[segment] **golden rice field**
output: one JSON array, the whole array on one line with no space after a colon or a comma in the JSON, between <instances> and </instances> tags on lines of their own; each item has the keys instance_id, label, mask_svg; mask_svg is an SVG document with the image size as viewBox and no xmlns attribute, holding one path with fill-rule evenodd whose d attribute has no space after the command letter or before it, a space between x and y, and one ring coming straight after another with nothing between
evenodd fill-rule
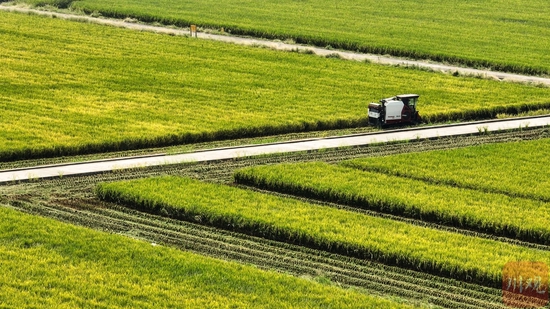
<instances>
[{"instance_id":1,"label":"golden rice field","mask_svg":"<svg viewBox=\"0 0 550 309\"><path fill-rule=\"evenodd\" d=\"M368 102L399 93L416 92L422 94L419 107L425 119L442 120L486 117L508 109L535 108L549 104L547 88L459 77L407 69L344 61L294 53L284 53L207 41L137 32L95 25L18 14L0 13L3 22L0 26L0 104L0 160L99 152L188 143L200 141L365 125Z\"/></svg>"},{"instance_id":2,"label":"golden rice field","mask_svg":"<svg viewBox=\"0 0 550 309\"><path fill-rule=\"evenodd\" d=\"M54 180L0 185L0 308L83 307L112 308L410 308L435 304L455 308L463 301L476 308L500 306L504 269L512 261L537 261L550 266L549 178L547 153L549 128L543 128L535 141L492 143L498 141L534 138L517 134L489 141L493 135L469 136L476 142L422 141L315 153L315 158L329 162L293 162L314 160L309 153L132 170L80 178L60 177ZM368 103L400 93L420 93L419 112L427 123L493 118L498 114L513 114L550 108L550 89L542 86L442 74L413 68L395 67L215 42L0 11L0 162L147 148L299 132L366 126ZM23 2L41 6L51 4L85 13L183 26L195 24L231 33L292 40L301 43L539 75L550 74L548 46L550 12L543 0L509 2L504 0L474 3L470 1L305 1L283 0L275 2L191 0L187 1L30 0ZM411 152L405 144L449 148L480 142L489 144L463 148L380 156L387 153ZM107 231L102 232L12 210L15 209ZM319 277L302 277L315 272Z\"/></svg>"},{"instance_id":3,"label":"golden rice field","mask_svg":"<svg viewBox=\"0 0 550 309\"><path fill-rule=\"evenodd\" d=\"M512 2L505 0L479 1L467 1L365 0L344 0L340 1L318 0L303 1L287 0L273 1L233 0L218 1L212 0L158 0L153 2L140 0L124 0L115 2L106 0L26 0L27 3L43 4L47 3L112 17L133 17L144 21L185 26L192 24L216 28L224 27L226 31L270 38L292 38L299 42L384 54L458 63L468 66L489 67L498 70L504 70L531 74L550 73L550 56L547 51L550 34L550 10L545 0L519 0Z\"/></svg>"}]
</instances>

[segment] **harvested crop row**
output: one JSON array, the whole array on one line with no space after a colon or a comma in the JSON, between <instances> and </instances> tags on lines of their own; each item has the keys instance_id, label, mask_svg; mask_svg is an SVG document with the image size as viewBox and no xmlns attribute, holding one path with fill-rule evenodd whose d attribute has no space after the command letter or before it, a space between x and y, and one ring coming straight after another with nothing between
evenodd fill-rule
<instances>
[{"instance_id":1,"label":"harvested crop row","mask_svg":"<svg viewBox=\"0 0 550 309\"><path fill-rule=\"evenodd\" d=\"M204 183L194 180L169 176L131 181L101 184L95 189L100 198L128 205L141 210L163 214L167 216L247 233L263 237L305 245L334 252L424 271L492 286L502 284L501 269L507 262L517 260L537 260L550 262L550 252L512 245L500 242L410 225L405 223L302 202L223 185Z\"/></svg>"},{"instance_id":2,"label":"harvested crop row","mask_svg":"<svg viewBox=\"0 0 550 309\"><path fill-rule=\"evenodd\" d=\"M361 158L341 163L346 166L369 171L374 171L436 183L488 192L502 193L514 197L522 197L550 202L550 158L547 153L550 148L550 139L546 138L538 140L484 145L448 150L431 151L419 154L406 154L396 155L383 159L377 159ZM536 216L526 221L537 220Z\"/></svg>"},{"instance_id":3,"label":"harvested crop row","mask_svg":"<svg viewBox=\"0 0 550 309\"><path fill-rule=\"evenodd\" d=\"M546 89L531 86L468 78L456 77L415 70L344 61L294 53L287 53L194 39L168 36L12 13L0 12L0 39L0 131L0 161L114 151L291 132L360 126L366 123L368 102L406 91L421 93L421 113L427 119L482 117L550 105Z\"/></svg>"},{"instance_id":4,"label":"harvested crop row","mask_svg":"<svg viewBox=\"0 0 550 309\"><path fill-rule=\"evenodd\" d=\"M353 168L318 162L311 163L285 164L252 167L235 172L235 180L239 183L259 187L265 189L348 205L436 223L461 228L465 228L517 239L544 244L550 244L550 204L529 199L514 198L501 194L480 192L480 191L426 183L422 181L359 170ZM392 161L387 158L378 158L371 161Z\"/></svg>"}]
</instances>

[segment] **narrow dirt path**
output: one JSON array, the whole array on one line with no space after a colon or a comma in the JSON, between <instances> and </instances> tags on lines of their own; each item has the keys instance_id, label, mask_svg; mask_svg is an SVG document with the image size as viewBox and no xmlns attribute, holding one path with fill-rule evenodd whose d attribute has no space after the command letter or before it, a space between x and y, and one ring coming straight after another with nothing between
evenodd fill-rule
<instances>
[{"instance_id":1,"label":"narrow dirt path","mask_svg":"<svg viewBox=\"0 0 550 309\"><path fill-rule=\"evenodd\" d=\"M526 83L540 84L550 86L550 78L531 76L485 70L474 69L436 63L402 59L398 58L379 55L358 53L346 51L341 51L309 46L245 37L197 32L197 38L251 46L262 46L278 50L295 50L312 52L320 56L337 55L343 59L359 61L367 61L387 65L416 67L428 69L439 72L450 73L457 73L464 75L480 76L486 78L493 78L497 80ZM82 15L54 12L0 4L0 10L5 11L48 16L66 20L85 22L143 31L181 36L190 36L190 29L181 29L128 22L123 20L100 18Z\"/></svg>"}]
</instances>

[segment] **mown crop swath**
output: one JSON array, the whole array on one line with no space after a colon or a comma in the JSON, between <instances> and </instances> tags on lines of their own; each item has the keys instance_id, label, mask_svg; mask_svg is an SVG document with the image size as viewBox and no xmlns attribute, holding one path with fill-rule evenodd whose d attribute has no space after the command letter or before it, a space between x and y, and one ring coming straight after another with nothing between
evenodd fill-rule
<instances>
[{"instance_id":1,"label":"mown crop swath","mask_svg":"<svg viewBox=\"0 0 550 309\"><path fill-rule=\"evenodd\" d=\"M253 167L237 171L234 179L239 183L259 187L264 189L324 200L387 213L424 220L454 227L464 228L537 243L550 244L550 204L523 198L514 198L501 194L481 192L474 190L427 183L417 180L388 175L318 162L311 163L285 164ZM377 158L372 161L381 160L392 160L387 158Z\"/></svg>"},{"instance_id":2,"label":"mown crop swath","mask_svg":"<svg viewBox=\"0 0 550 309\"><path fill-rule=\"evenodd\" d=\"M0 206L0 234L2 238L0 245L0 289L2 305L17 308L65 307L72 308L92 307L131 308L212 308L243 307L266 308L282 307L301 308L335 307L340 308L410 308L405 305L332 286L321 285L315 282L273 272L261 271L254 267L222 261L191 253L130 239L126 237L99 232L15 211Z\"/></svg>"},{"instance_id":3,"label":"mown crop swath","mask_svg":"<svg viewBox=\"0 0 550 309\"><path fill-rule=\"evenodd\" d=\"M448 150L441 150L422 153L397 155L381 159L355 159L341 164L355 168L422 180L428 182L478 190L505 194L514 197L522 197L550 202L550 159L547 154L550 147L550 139L545 138L539 140L514 142L498 144L491 144ZM529 221L538 220L533 218Z\"/></svg>"},{"instance_id":4,"label":"mown crop swath","mask_svg":"<svg viewBox=\"0 0 550 309\"><path fill-rule=\"evenodd\" d=\"M500 242L417 226L384 218L373 217L349 211L322 206L223 185L204 183L191 179L168 176L130 181L100 184L96 190L99 198L125 204L138 209L181 219L188 220L274 239L320 248L339 253L425 271L493 286L501 284L502 265L512 260L534 260L550 262L550 252Z\"/></svg>"},{"instance_id":5,"label":"mown crop swath","mask_svg":"<svg viewBox=\"0 0 550 309\"><path fill-rule=\"evenodd\" d=\"M50 3L67 6L90 13L97 12L110 17L133 17L144 21L185 26L192 24L217 28L223 27L232 33L259 36L270 38L293 38L299 42L374 53L460 63L469 66L479 66L531 74L550 72L550 56L547 51L547 39L550 35L550 13L546 0L520 0L512 3L506 0L491 1L489 9L487 2L441 1L419 2L415 0L398 1L346 0L335 2L328 0L301 1L283 0L273 2L246 0L227 0L222 2L213 0L195 0L183 1L161 0L153 2L141 0L124 0L115 2L107 0L86 0L76 1L71 4L70 0L28 0L24 2L41 4Z\"/></svg>"},{"instance_id":6,"label":"mown crop swath","mask_svg":"<svg viewBox=\"0 0 550 309\"><path fill-rule=\"evenodd\" d=\"M2 12L0 18L4 21L0 26L0 107L0 160L67 155L179 144L200 141L365 125L367 102L403 92L417 92L423 95L422 112L426 119L476 118L550 105L546 89L529 86L466 78L460 78L427 72L344 61L294 53L285 53L207 41L137 32L101 26Z\"/></svg>"}]
</instances>

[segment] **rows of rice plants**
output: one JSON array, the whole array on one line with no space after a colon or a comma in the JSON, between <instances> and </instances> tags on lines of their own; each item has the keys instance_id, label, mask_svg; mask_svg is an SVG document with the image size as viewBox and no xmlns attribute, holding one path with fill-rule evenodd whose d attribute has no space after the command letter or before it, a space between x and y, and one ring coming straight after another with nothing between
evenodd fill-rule
<instances>
[{"instance_id":1,"label":"rows of rice plants","mask_svg":"<svg viewBox=\"0 0 550 309\"><path fill-rule=\"evenodd\" d=\"M477 136L446 138L403 144L377 145L369 147L349 148L319 152L289 154L282 157L267 157L245 158L234 161L190 164L126 171L81 177L65 177L45 182L20 184L0 187L0 204L7 203L27 210L30 205L38 214L64 220L56 210L61 208L70 217L69 222L107 231L147 239L151 242L166 243L184 250L190 250L211 256L218 251L229 249L228 244L233 243L225 238L220 238L219 234L231 234L234 241L239 240L238 233L231 233L218 229L209 229L206 225L199 228L194 224L183 222L167 224L154 225L160 229L147 228L151 221L157 222L160 218L120 207L116 207L116 212L96 200L91 193L95 183L147 177L162 174L184 175L209 181L231 183L233 171L243 167L260 164L271 164L283 161L293 162L303 160L320 160L333 162L360 156L376 156L396 153L453 147L530 137L537 138L542 130L538 129ZM408 299L420 295L420 299L429 299L432 304L435 297L463 302L467 300L459 297L468 295L481 301L475 308L494 308L501 304L501 291L472 284L465 284L461 290L452 290L453 281L447 285L442 284L449 281L443 278L406 270L389 267L397 272L382 272L379 279L368 280L374 275L371 270L356 268L354 262L345 266L346 270L352 270L367 281L346 281L346 277L338 274L333 278L330 274L330 267L325 274L325 267L310 264L317 260L311 256L319 257L329 255L318 251L288 244L287 246L313 253L309 256L296 256L297 263L288 258L288 254L273 252L260 245L266 243L260 239L258 249L262 254L252 252L249 259L242 255L243 251L252 247L247 243L234 242L237 251L232 253L225 251L213 256L225 259L236 259L244 263L257 265L263 268L275 268L280 271L301 275L302 267L309 265L313 270L318 269L322 276L343 284L348 283L374 289L386 295L395 294ZM394 287L404 280L399 274L412 277L408 286L403 285L404 294ZM477 295L471 293L488 290L492 290L493 297L484 296L485 291ZM481 306L482 300L491 300L495 305ZM121 216L120 214L134 213L137 218L134 222L130 216ZM182 233L181 225L190 226L188 233ZM436 303L448 308L450 302ZM257 259L265 255L267 263ZM208 241L213 236L218 243ZM465 304L450 308L464 308ZM212 232L203 234L197 230ZM425 289L432 286L432 292ZM341 261L348 261L344 256ZM96 216L98 212L103 216Z\"/></svg>"},{"instance_id":2,"label":"rows of rice plants","mask_svg":"<svg viewBox=\"0 0 550 309\"><path fill-rule=\"evenodd\" d=\"M71 0L26 0L18 1L39 4L52 3L61 6L112 17L132 17L148 22L158 22L183 26L194 24L207 27L220 28L235 34L244 34L272 38L292 38L298 42L383 54L460 63L470 66L482 66L502 70L534 74L550 72L550 56L547 52L547 39L550 35L550 11L545 0L520 0L512 3L505 0L495 0L490 2L438 1L393 0L389 1L361 0L346 0L335 2L327 0L302 1L284 0L273 2L245 0L228 0L223 2L212 0L196 0L184 1L162 0L151 2L140 0L126 0L113 2L106 0L83 0L71 2Z\"/></svg>"},{"instance_id":3,"label":"rows of rice plants","mask_svg":"<svg viewBox=\"0 0 550 309\"><path fill-rule=\"evenodd\" d=\"M533 260L550 262L550 252L501 242L417 226L393 220L360 214L356 212L327 207L224 185L207 183L180 177L167 176L163 177L100 184L95 191L100 198L134 207L138 209L180 219L187 220L264 237L322 249L347 255L379 261L389 264L405 267L497 287L502 283L502 268L507 262L517 260Z\"/></svg>"},{"instance_id":4,"label":"rows of rice plants","mask_svg":"<svg viewBox=\"0 0 550 309\"><path fill-rule=\"evenodd\" d=\"M550 204L544 202L521 198L511 198L507 195L482 192L475 190L431 184L418 180L359 170L352 168L319 162L286 164L253 167L237 171L234 179L239 183L285 193L334 202L376 211L433 222L454 227L465 228L517 239L545 244L550 244ZM392 161L392 157L372 158L371 161Z\"/></svg>"},{"instance_id":5,"label":"rows of rice plants","mask_svg":"<svg viewBox=\"0 0 550 309\"><path fill-rule=\"evenodd\" d=\"M226 260L235 260L241 263L256 265L264 269L268 268L297 276L305 276L324 281L328 279L339 285L360 287L366 293L382 294L391 297L397 297L440 305L447 308L462 308L467 304L483 308L494 308L495 303L501 304L500 290L462 282L405 269L333 254L309 248L247 235L131 210L126 207L98 201L94 198L85 201L81 200L58 204L54 199L48 205L24 202L13 206L36 215L43 215L65 222L127 235L130 226L132 230L132 236L149 242L165 244L184 250ZM0 194L0 204L3 202Z\"/></svg>"},{"instance_id":6,"label":"rows of rice plants","mask_svg":"<svg viewBox=\"0 0 550 309\"><path fill-rule=\"evenodd\" d=\"M0 39L0 161L131 149L251 136L332 128L360 126L366 123L367 102L403 92L421 93L421 113L427 119L482 117L550 105L546 88L451 76L420 71L344 61L294 53L285 53L187 38L160 35L12 13L1 12Z\"/></svg>"},{"instance_id":7,"label":"rows of rice plants","mask_svg":"<svg viewBox=\"0 0 550 309\"><path fill-rule=\"evenodd\" d=\"M544 138L539 140L481 145L463 148L434 151L418 154L402 154L380 159L373 159L363 158L341 163L343 165L368 171L375 171L392 175L417 179L433 183L484 191L500 193L515 197L521 197L550 202L550 172L548 168L550 161L547 153L550 148L550 139Z\"/></svg>"},{"instance_id":8,"label":"rows of rice plants","mask_svg":"<svg viewBox=\"0 0 550 309\"><path fill-rule=\"evenodd\" d=\"M124 237L90 230L52 220L25 214L0 206L0 296L0 306L10 308L72 308L95 307L124 308L217 308L238 307L273 308L277 307L302 308L334 307L341 308L410 308L402 304L353 291L273 272L261 271L254 267L215 259Z\"/></svg>"}]
</instances>

